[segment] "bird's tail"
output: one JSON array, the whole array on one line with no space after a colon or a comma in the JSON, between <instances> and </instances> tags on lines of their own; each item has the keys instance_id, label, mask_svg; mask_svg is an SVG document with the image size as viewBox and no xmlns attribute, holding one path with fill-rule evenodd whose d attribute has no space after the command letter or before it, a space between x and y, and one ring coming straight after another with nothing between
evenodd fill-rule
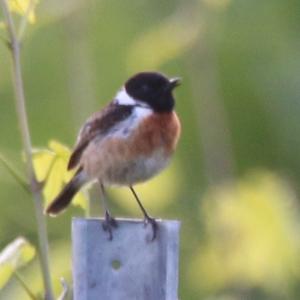
<instances>
[{"instance_id":1,"label":"bird's tail","mask_svg":"<svg viewBox=\"0 0 300 300\"><path fill-rule=\"evenodd\" d=\"M75 195L80 189L87 181L87 177L83 170L79 169L77 172L74 176L58 195L49 205L45 210L46 214L48 214L52 216L54 216L62 212L70 203Z\"/></svg>"}]
</instances>

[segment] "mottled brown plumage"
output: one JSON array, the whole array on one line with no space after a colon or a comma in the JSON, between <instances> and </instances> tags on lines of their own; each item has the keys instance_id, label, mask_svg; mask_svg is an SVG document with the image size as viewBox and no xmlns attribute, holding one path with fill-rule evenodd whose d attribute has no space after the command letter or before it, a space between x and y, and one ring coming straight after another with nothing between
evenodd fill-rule
<instances>
[{"instance_id":1,"label":"mottled brown plumage","mask_svg":"<svg viewBox=\"0 0 300 300\"><path fill-rule=\"evenodd\" d=\"M112 102L104 109L95 113L89 118L80 131L78 137L77 142L70 158L68 165L68 171L78 166L82 153L88 145L95 137L99 138L104 135L115 125L125 119L131 114L133 107L131 106L119 106Z\"/></svg>"}]
</instances>

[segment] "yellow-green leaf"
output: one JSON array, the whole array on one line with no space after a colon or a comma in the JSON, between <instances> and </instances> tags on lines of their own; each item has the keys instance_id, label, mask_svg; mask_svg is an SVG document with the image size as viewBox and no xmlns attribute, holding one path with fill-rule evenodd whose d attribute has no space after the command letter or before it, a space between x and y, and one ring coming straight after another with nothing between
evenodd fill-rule
<instances>
[{"instance_id":1,"label":"yellow-green leaf","mask_svg":"<svg viewBox=\"0 0 300 300\"><path fill-rule=\"evenodd\" d=\"M34 258L36 252L34 247L23 237L19 237L12 242L4 248L0 254L0 290L4 286L17 269L25 265L29 262Z\"/></svg>"},{"instance_id":2,"label":"yellow-green leaf","mask_svg":"<svg viewBox=\"0 0 300 300\"><path fill-rule=\"evenodd\" d=\"M218 289L222 290L227 286L246 283L252 286L269 288L281 291L281 287L287 282L300 276L300 262L299 258L300 244L300 229L299 216L297 212L297 201L295 193L285 181L272 173L264 172L256 172L248 175L245 179L229 184L216 187L208 192L201 201L203 214L201 217L205 225L206 240L197 251L191 262L191 280L205 276L205 282L202 288L214 290ZM200 284L194 281L195 286Z\"/></svg>"},{"instance_id":3,"label":"yellow-green leaf","mask_svg":"<svg viewBox=\"0 0 300 300\"><path fill-rule=\"evenodd\" d=\"M69 159L71 153L69 148L66 146L54 140L51 140L49 143L49 148L53 151L58 155L61 157L66 158L64 159Z\"/></svg>"},{"instance_id":4,"label":"yellow-green leaf","mask_svg":"<svg viewBox=\"0 0 300 300\"><path fill-rule=\"evenodd\" d=\"M72 201L72 204L76 206L80 206L83 210L86 210L88 205L87 204L87 197L88 197L87 193L84 192L84 190L80 192L75 195Z\"/></svg>"},{"instance_id":5,"label":"yellow-green leaf","mask_svg":"<svg viewBox=\"0 0 300 300\"><path fill-rule=\"evenodd\" d=\"M31 23L35 23L36 19L35 12L35 8L38 2L38 0L10 0L8 1L9 7L9 9L13 12L22 16L27 16L29 22Z\"/></svg>"},{"instance_id":6,"label":"yellow-green leaf","mask_svg":"<svg viewBox=\"0 0 300 300\"><path fill-rule=\"evenodd\" d=\"M74 174L74 171L68 171L67 166L71 153L70 149L64 145L52 139L49 143L49 149L35 149L33 153L33 161L34 165L37 175L38 180L45 182L43 193L47 204L51 202L58 194L66 183L71 179ZM79 192L74 198L72 202L73 204L81 207L86 210L87 204L87 198L83 192Z\"/></svg>"},{"instance_id":7,"label":"yellow-green leaf","mask_svg":"<svg viewBox=\"0 0 300 300\"><path fill-rule=\"evenodd\" d=\"M33 150L34 164L36 175L38 180L41 181L45 180L55 159L55 153L46 149L35 149Z\"/></svg>"}]
</instances>

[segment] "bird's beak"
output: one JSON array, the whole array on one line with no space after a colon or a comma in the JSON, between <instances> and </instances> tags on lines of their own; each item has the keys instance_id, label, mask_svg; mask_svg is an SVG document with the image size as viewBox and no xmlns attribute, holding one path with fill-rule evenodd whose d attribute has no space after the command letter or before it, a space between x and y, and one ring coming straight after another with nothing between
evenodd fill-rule
<instances>
[{"instance_id":1,"label":"bird's beak","mask_svg":"<svg viewBox=\"0 0 300 300\"><path fill-rule=\"evenodd\" d=\"M182 78L177 77L175 78L171 78L169 81L170 85L169 86L170 90L172 90L176 87L180 85L182 80L180 79Z\"/></svg>"}]
</instances>

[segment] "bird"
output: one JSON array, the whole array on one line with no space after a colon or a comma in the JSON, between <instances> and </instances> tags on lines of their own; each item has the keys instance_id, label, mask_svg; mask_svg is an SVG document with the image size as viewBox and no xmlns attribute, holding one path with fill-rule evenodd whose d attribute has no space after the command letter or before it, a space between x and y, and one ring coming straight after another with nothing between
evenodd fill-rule
<instances>
[{"instance_id":1,"label":"bird","mask_svg":"<svg viewBox=\"0 0 300 300\"><path fill-rule=\"evenodd\" d=\"M46 214L54 216L64 211L71 202L73 197L85 184L95 181L100 185L105 212L103 225L103 229L109 232L109 240L113 237L112 232L114 228L118 226L116 221L112 216L106 202L106 187L113 186L125 186L129 187L143 214L145 225L152 224L152 240L156 239L158 226L156 220L147 213L133 186L146 181L158 174L167 167L176 148L181 132L181 123L175 111L175 99L173 93L174 89L182 83L179 77L169 78L161 72L147 71L137 73L129 78L111 101L102 109L91 115L80 129L74 148L68 163L67 170L77 170L73 177L45 210Z\"/></svg>"}]
</instances>

